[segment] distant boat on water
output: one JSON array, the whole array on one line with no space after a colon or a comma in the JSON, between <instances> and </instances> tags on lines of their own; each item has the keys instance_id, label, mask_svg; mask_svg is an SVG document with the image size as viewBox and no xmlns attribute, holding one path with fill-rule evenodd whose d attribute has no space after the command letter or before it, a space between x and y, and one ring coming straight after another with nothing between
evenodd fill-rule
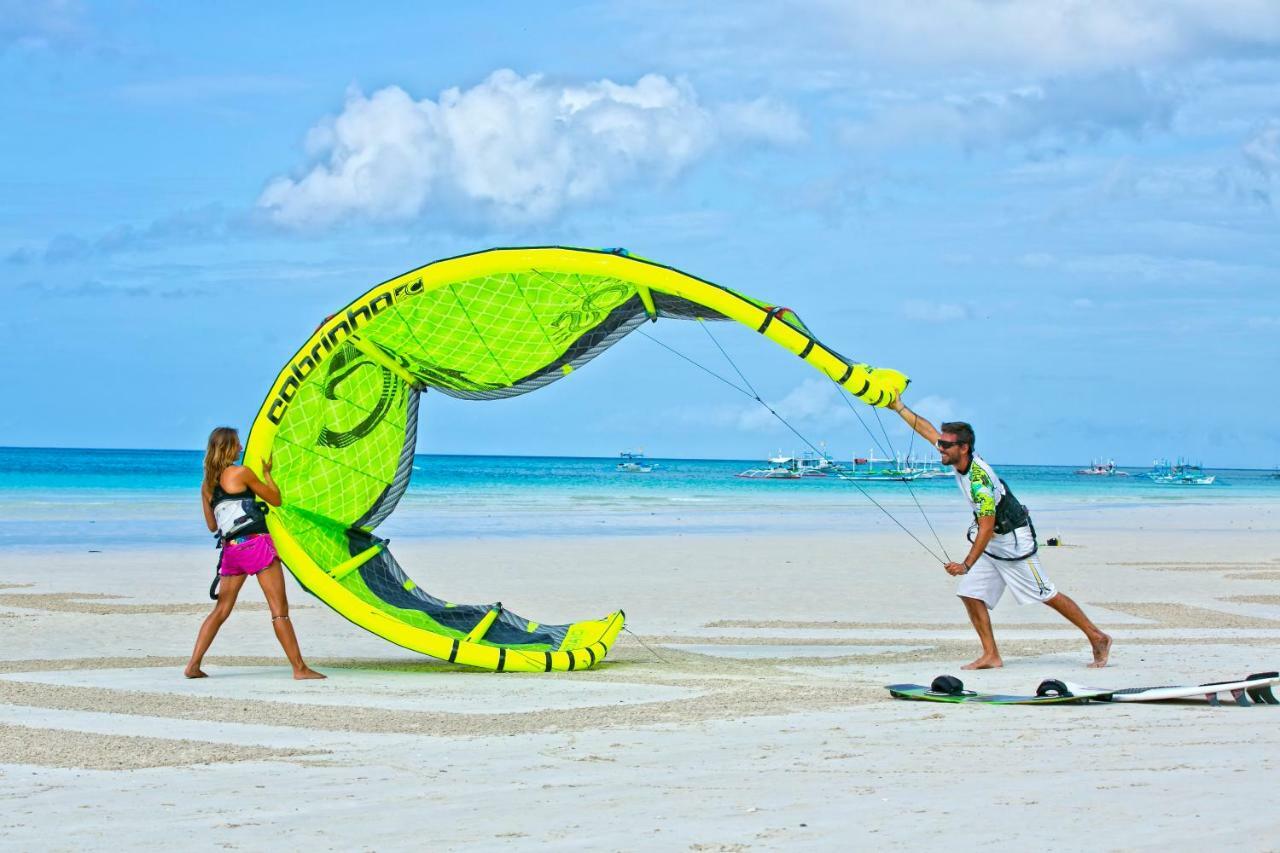
<instances>
[{"instance_id":1,"label":"distant boat on water","mask_svg":"<svg viewBox=\"0 0 1280 853\"><path fill-rule=\"evenodd\" d=\"M842 473L838 465L826 455L810 451L806 451L797 455L785 455L780 452L769 458L764 467L752 468L738 473L736 477L747 479L794 480L809 478L825 477Z\"/></svg>"},{"instance_id":2,"label":"distant boat on water","mask_svg":"<svg viewBox=\"0 0 1280 853\"><path fill-rule=\"evenodd\" d=\"M635 451L624 451L619 454L622 460L617 463L615 470L624 473L651 473L655 468L659 467L657 463L650 463L646 461L636 461L645 459L642 449Z\"/></svg>"},{"instance_id":3,"label":"distant boat on water","mask_svg":"<svg viewBox=\"0 0 1280 853\"><path fill-rule=\"evenodd\" d=\"M932 460L917 460L905 455L898 455L892 459L877 458L872 452L865 457L854 457L852 469L842 473L846 478L863 481L889 481L908 482L920 479L928 479L952 476L952 472L943 467L940 462Z\"/></svg>"},{"instance_id":4,"label":"distant boat on water","mask_svg":"<svg viewBox=\"0 0 1280 853\"><path fill-rule=\"evenodd\" d=\"M1164 485L1212 485L1217 476L1204 474L1202 467L1199 463L1192 464L1179 457L1176 463L1171 463L1167 458L1154 461L1152 471L1147 473L1147 477L1157 484Z\"/></svg>"},{"instance_id":5,"label":"distant boat on water","mask_svg":"<svg viewBox=\"0 0 1280 853\"><path fill-rule=\"evenodd\" d=\"M1089 468L1075 470L1076 475L1101 476L1129 476L1128 472L1119 470L1113 460L1108 459L1104 462L1101 460L1092 460Z\"/></svg>"},{"instance_id":6,"label":"distant boat on water","mask_svg":"<svg viewBox=\"0 0 1280 853\"><path fill-rule=\"evenodd\" d=\"M954 471L944 466L937 459L913 460L908 457L907 462L912 469L918 471L920 479L947 478L954 477Z\"/></svg>"}]
</instances>

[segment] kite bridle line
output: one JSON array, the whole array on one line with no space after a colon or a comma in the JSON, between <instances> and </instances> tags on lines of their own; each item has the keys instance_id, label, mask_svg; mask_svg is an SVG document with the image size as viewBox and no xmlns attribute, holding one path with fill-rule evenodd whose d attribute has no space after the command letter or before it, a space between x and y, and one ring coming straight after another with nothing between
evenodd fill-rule
<instances>
[{"instance_id":1,"label":"kite bridle line","mask_svg":"<svg viewBox=\"0 0 1280 853\"><path fill-rule=\"evenodd\" d=\"M947 558L947 562L952 562L948 552L912 487L909 480L903 479L903 483L943 554ZM872 431L863 420L849 397L833 378L832 382L838 395L846 404L875 444L879 447L879 442ZM877 409L873 409L873 413L889 448L887 455L897 458L896 451ZM909 461L916 433L913 423L906 455L904 459ZM918 418L913 411L913 422ZM886 452L882 447L880 452Z\"/></svg>"},{"instance_id":2,"label":"kite bridle line","mask_svg":"<svg viewBox=\"0 0 1280 853\"><path fill-rule=\"evenodd\" d=\"M706 372L725 384L758 403L791 432L804 444L821 457L825 453L766 402L760 396L740 368L711 332L705 321L699 318L699 323L748 388L741 387L685 354L644 332L640 331L643 336ZM942 565L950 560L944 560L871 495L855 480L837 471L836 478L851 484L869 501L905 533Z\"/></svg>"},{"instance_id":3,"label":"kite bridle line","mask_svg":"<svg viewBox=\"0 0 1280 853\"><path fill-rule=\"evenodd\" d=\"M948 562L952 561L936 530L911 486L910 480L903 480L904 484L934 537ZM916 434L915 426L918 421L918 416L912 411L912 427L909 437L908 447L905 459L910 460ZM892 451L892 443L881 419L878 410L872 410Z\"/></svg>"},{"instance_id":4,"label":"kite bridle line","mask_svg":"<svg viewBox=\"0 0 1280 853\"><path fill-rule=\"evenodd\" d=\"M658 660L664 664L668 664L669 662L657 653L649 644L644 641L642 637L634 632L628 627L624 625L623 631L631 635L647 650Z\"/></svg>"}]
</instances>

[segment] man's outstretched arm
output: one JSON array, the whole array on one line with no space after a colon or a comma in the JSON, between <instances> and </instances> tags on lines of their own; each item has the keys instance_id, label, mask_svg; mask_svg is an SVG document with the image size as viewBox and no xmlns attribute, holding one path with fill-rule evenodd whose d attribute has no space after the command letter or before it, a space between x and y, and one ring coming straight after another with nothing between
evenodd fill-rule
<instances>
[{"instance_id":1,"label":"man's outstretched arm","mask_svg":"<svg viewBox=\"0 0 1280 853\"><path fill-rule=\"evenodd\" d=\"M919 415L907 407L900 398L890 403L889 407L898 413L907 424L932 445L936 445L940 435L936 428L925 418Z\"/></svg>"}]
</instances>

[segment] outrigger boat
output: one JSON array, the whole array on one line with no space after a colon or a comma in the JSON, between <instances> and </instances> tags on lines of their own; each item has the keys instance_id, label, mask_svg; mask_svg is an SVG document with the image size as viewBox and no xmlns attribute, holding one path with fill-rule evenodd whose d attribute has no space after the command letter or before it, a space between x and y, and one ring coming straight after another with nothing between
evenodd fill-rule
<instances>
[{"instance_id":1,"label":"outrigger boat","mask_svg":"<svg viewBox=\"0 0 1280 853\"><path fill-rule=\"evenodd\" d=\"M807 451L798 455L784 455L779 453L767 460L767 467L748 469L737 474L739 478L751 479L794 480L809 478L833 476L843 473L838 466L827 456L811 451Z\"/></svg>"},{"instance_id":2,"label":"outrigger boat","mask_svg":"<svg viewBox=\"0 0 1280 853\"><path fill-rule=\"evenodd\" d=\"M877 458L872 452L866 457L854 457L852 469L843 473L847 478L864 481L889 481L908 482L920 479L928 479L952 476L951 472L942 467L937 461L915 460L905 455L899 455L892 459Z\"/></svg>"},{"instance_id":3,"label":"outrigger boat","mask_svg":"<svg viewBox=\"0 0 1280 853\"><path fill-rule=\"evenodd\" d=\"M954 472L945 467L937 460L929 459L916 461L907 457L907 466L911 469L919 472L919 479L948 478L954 477Z\"/></svg>"},{"instance_id":4,"label":"outrigger boat","mask_svg":"<svg viewBox=\"0 0 1280 853\"><path fill-rule=\"evenodd\" d=\"M1216 479L1215 475L1204 475L1201 464L1191 464L1180 458L1177 462L1172 464L1166 458L1154 461L1152 471L1147 473L1148 478L1159 485L1212 485Z\"/></svg>"}]
</instances>

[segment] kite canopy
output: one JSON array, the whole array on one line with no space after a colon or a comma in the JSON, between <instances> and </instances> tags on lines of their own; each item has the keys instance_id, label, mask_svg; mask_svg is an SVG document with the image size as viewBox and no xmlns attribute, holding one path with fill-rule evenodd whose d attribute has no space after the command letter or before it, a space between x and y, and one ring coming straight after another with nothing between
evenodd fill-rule
<instances>
[{"instance_id":1,"label":"kite canopy","mask_svg":"<svg viewBox=\"0 0 1280 853\"><path fill-rule=\"evenodd\" d=\"M268 524L283 561L302 585L351 621L395 643L441 659L493 670L546 671L586 668L603 659L625 623L620 609L600 619L549 626L516 615L498 605L458 605L438 599L417 588L373 530L390 515L408 487L415 447L419 396L426 388L466 399L496 399L526 393L565 377L649 319L670 318L740 321L797 355L865 402L883 407L899 396L909 380L899 372L852 362L817 341L794 313L621 251L552 248L497 249L438 261L378 285L326 320L281 371L256 417L247 443L246 464L260 472L262 459L271 458L284 503L268 515Z\"/></svg>"}]
</instances>

